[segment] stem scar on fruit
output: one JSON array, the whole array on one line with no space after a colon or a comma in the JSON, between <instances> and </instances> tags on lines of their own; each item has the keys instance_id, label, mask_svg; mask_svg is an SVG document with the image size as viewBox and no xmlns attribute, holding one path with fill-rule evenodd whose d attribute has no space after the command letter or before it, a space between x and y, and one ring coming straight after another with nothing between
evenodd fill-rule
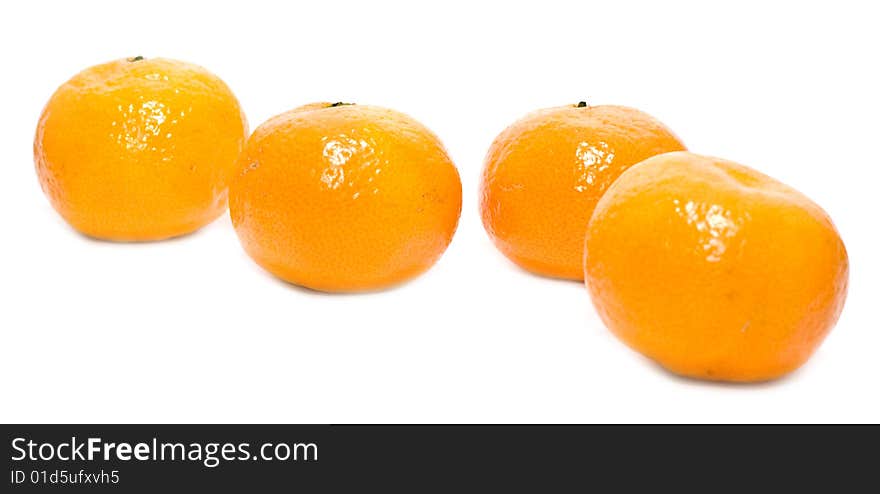
<instances>
[{"instance_id":1,"label":"stem scar on fruit","mask_svg":"<svg viewBox=\"0 0 880 494\"><path fill-rule=\"evenodd\" d=\"M331 104L327 107L330 108L344 106L351 106L355 105L355 103L337 102Z\"/></svg>"},{"instance_id":2,"label":"stem scar on fruit","mask_svg":"<svg viewBox=\"0 0 880 494\"><path fill-rule=\"evenodd\" d=\"M132 57L128 59L127 60L127 61L132 62L136 62L144 60L144 57L139 55L139 56Z\"/></svg>"}]
</instances>

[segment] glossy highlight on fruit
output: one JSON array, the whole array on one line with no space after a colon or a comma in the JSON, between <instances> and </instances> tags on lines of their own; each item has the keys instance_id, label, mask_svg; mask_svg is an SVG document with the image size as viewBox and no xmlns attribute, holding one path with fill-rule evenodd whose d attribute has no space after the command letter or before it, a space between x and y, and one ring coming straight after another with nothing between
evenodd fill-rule
<instances>
[{"instance_id":1,"label":"glossy highlight on fruit","mask_svg":"<svg viewBox=\"0 0 880 494\"><path fill-rule=\"evenodd\" d=\"M458 172L441 142L431 131L407 115L384 108L343 103L314 103L271 118L257 129L248 141L230 190L230 215L244 250L263 268L287 282L321 291L342 292L380 289L409 279L430 268L447 248L457 227L461 209L461 184Z\"/></svg>"},{"instance_id":2,"label":"glossy highlight on fruit","mask_svg":"<svg viewBox=\"0 0 880 494\"><path fill-rule=\"evenodd\" d=\"M480 209L484 227L497 248L516 264L534 273L552 277L582 280L583 239L587 223L598 200L615 179L630 166L653 155L686 149L681 141L659 121L636 109L613 105L591 106L582 103L546 109L531 113L505 129L493 142L486 157L480 190Z\"/></svg>"},{"instance_id":3,"label":"glossy highlight on fruit","mask_svg":"<svg viewBox=\"0 0 880 494\"><path fill-rule=\"evenodd\" d=\"M190 233L217 218L226 209L228 184L248 133L247 121L235 96L219 78L199 66L170 59L134 57L90 67L71 78L54 93L42 112L34 140L34 159L41 186L52 205L69 224L81 233L95 238L123 241L145 241L162 239Z\"/></svg>"},{"instance_id":4,"label":"glossy highlight on fruit","mask_svg":"<svg viewBox=\"0 0 880 494\"><path fill-rule=\"evenodd\" d=\"M701 379L745 382L775 379L796 369L808 359L835 324L845 302L848 280L847 251L829 216L800 192L750 168L725 160L683 152L674 152L649 158L625 171L598 202L585 237L585 279L594 304L606 326L627 344L677 374Z\"/></svg>"}]
</instances>

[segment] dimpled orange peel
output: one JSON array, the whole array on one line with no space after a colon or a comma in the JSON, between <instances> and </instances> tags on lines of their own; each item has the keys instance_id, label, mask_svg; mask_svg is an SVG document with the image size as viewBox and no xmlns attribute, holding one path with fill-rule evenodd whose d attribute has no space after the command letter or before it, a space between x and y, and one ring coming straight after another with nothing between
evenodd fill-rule
<instances>
[{"instance_id":1,"label":"dimpled orange peel","mask_svg":"<svg viewBox=\"0 0 880 494\"><path fill-rule=\"evenodd\" d=\"M384 108L343 103L313 103L272 118L257 128L248 141L230 190L230 215L244 249L259 265L283 280L316 290L338 292L373 290L400 283L425 271L443 254L456 229L461 209L461 186L459 174L441 142L431 131L407 115Z\"/></svg>"},{"instance_id":2,"label":"dimpled orange peel","mask_svg":"<svg viewBox=\"0 0 880 494\"><path fill-rule=\"evenodd\" d=\"M845 302L848 279L848 258L843 242L827 214L801 193L763 174L730 161L683 152L674 152L650 158L624 172L600 200L588 225L585 243L585 278L594 304L606 326L628 345L677 374L701 379L745 382L775 379L798 368L808 359L835 324Z\"/></svg>"},{"instance_id":3,"label":"dimpled orange peel","mask_svg":"<svg viewBox=\"0 0 880 494\"><path fill-rule=\"evenodd\" d=\"M686 149L681 141L659 121L638 110L620 106L592 106L582 103L540 110L527 115L504 130L493 142L486 157L480 190L480 209L484 227L497 248L516 264L534 273L546 276L578 280L583 280L583 239L586 226L595 205L604 192L623 171L641 160L660 153Z\"/></svg>"},{"instance_id":4,"label":"dimpled orange peel","mask_svg":"<svg viewBox=\"0 0 880 494\"><path fill-rule=\"evenodd\" d=\"M85 235L108 240L131 241L157 240L189 233L209 223L226 210L228 183L247 136L247 122L235 96L219 78L199 66L169 59L133 57L91 67L81 72L58 88L45 107L39 120L34 143L35 166L41 185L52 205L71 226Z\"/></svg>"}]
</instances>

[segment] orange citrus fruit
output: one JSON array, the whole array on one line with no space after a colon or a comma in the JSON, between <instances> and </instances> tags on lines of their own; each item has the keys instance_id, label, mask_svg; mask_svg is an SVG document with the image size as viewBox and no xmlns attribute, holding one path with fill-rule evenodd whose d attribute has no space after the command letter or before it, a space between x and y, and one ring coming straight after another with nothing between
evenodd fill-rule
<instances>
[{"instance_id":1,"label":"orange citrus fruit","mask_svg":"<svg viewBox=\"0 0 880 494\"><path fill-rule=\"evenodd\" d=\"M585 243L585 279L595 306L607 327L627 344L673 372L695 378L730 381L758 381L776 378L796 369L806 361L835 324L844 304L848 280L848 259L844 245L827 213L801 193L763 174L730 161L676 151L650 158L624 172L600 200L588 225Z\"/></svg>"},{"instance_id":2,"label":"orange citrus fruit","mask_svg":"<svg viewBox=\"0 0 880 494\"><path fill-rule=\"evenodd\" d=\"M53 206L69 224L82 233L97 238L127 241L156 240L192 232L221 215L226 208L228 183L247 136L247 122L235 96L219 78L199 66L169 59L135 57L93 66L76 75L57 89L42 112L36 132L34 151L36 169L42 188Z\"/></svg>"},{"instance_id":3,"label":"orange citrus fruit","mask_svg":"<svg viewBox=\"0 0 880 494\"><path fill-rule=\"evenodd\" d=\"M583 240L587 223L597 201L616 178L627 168L644 159L657 154L686 149L681 141L659 121L638 110L620 106L589 106L583 103L535 111L511 125L496 138L486 156L480 192L480 207L484 227L498 249L518 265L539 275L578 280L583 280Z\"/></svg>"},{"instance_id":4,"label":"orange citrus fruit","mask_svg":"<svg viewBox=\"0 0 880 494\"><path fill-rule=\"evenodd\" d=\"M439 139L428 129L407 115L381 107L336 103L316 103L276 116L258 127L248 141L230 191L230 212L234 227L246 252L262 267L285 281L321 291L357 291L381 288L407 280L428 269L443 254L456 229L461 209L461 185L458 172Z\"/></svg>"}]
</instances>

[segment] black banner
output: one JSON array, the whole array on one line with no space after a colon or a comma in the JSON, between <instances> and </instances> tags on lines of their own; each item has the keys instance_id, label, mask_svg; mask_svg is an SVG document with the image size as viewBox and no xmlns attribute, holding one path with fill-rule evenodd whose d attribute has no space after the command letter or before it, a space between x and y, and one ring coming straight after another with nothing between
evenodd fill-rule
<instances>
[{"instance_id":1,"label":"black banner","mask_svg":"<svg viewBox=\"0 0 880 494\"><path fill-rule=\"evenodd\" d=\"M496 492L501 488L541 492L586 492L600 486L613 486L612 492L643 490L646 486L714 492L716 487L737 486L765 491L771 484L789 491L800 484L813 490L825 485L837 493L845 483L866 491L877 491L879 427L848 426L462 426L257 425L4 425L6 492L190 492L227 491L248 492L419 492L441 488L458 492Z\"/></svg>"}]
</instances>

